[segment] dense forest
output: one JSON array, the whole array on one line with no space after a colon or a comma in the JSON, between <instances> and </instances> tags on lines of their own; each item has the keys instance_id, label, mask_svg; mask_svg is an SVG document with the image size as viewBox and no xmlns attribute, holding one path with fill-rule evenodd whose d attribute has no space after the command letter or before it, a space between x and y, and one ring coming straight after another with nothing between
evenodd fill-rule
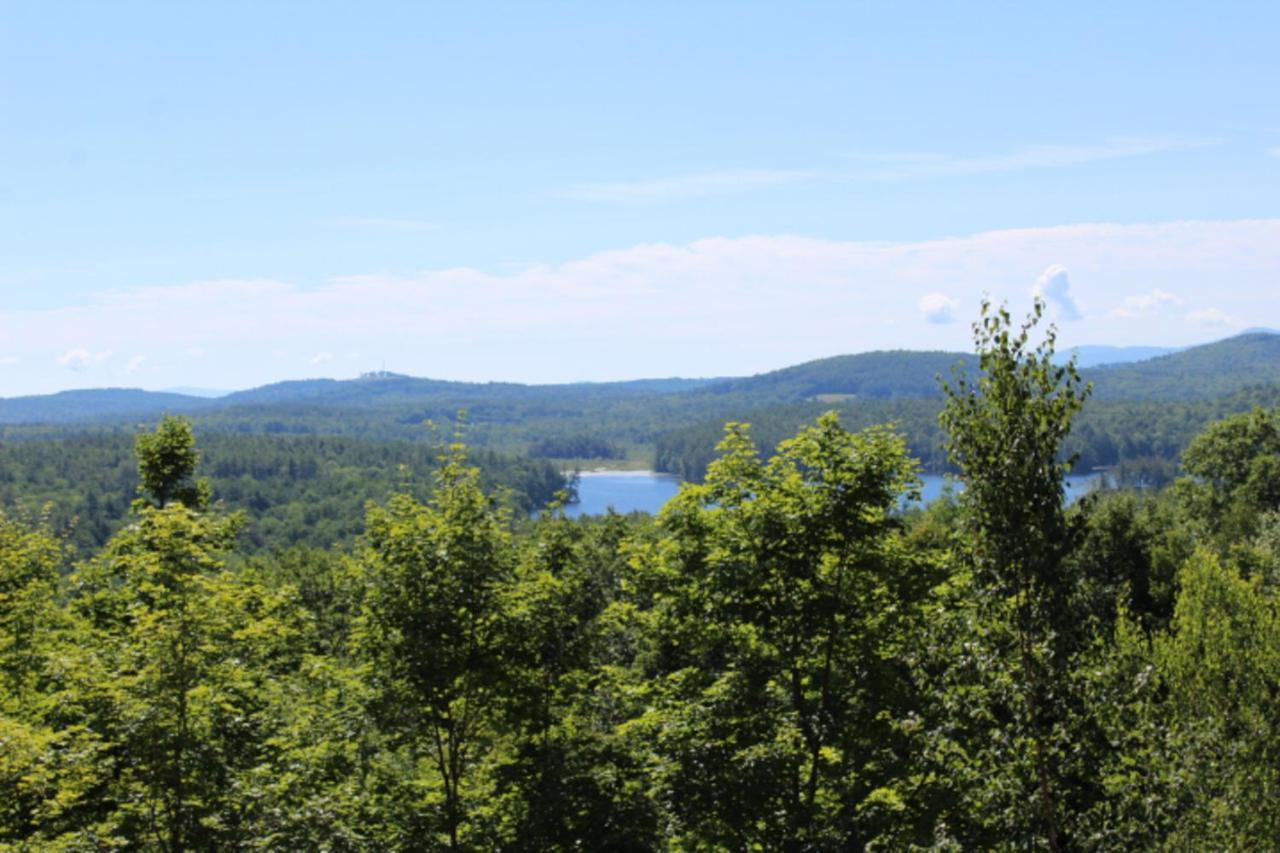
<instances>
[{"instance_id":1,"label":"dense forest","mask_svg":"<svg viewBox=\"0 0 1280 853\"><path fill-rule=\"evenodd\" d=\"M238 542L251 551L301 545L324 547L352 541L363 529L364 505L403 490L422 498L429 494L439 455L434 445L366 440L348 436L237 435L214 432L201 436L203 471L222 510L245 512L245 523ZM0 506L16 518L40 518L79 551L97 550L128 520L138 484L132 437L122 432L90 433L0 444ZM526 459L480 450L471 452L471 462L481 470L485 489L498 493L519 513L527 514L543 506L569 485L557 466L542 460Z\"/></svg>"},{"instance_id":2,"label":"dense forest","mask_svg":"<svg viewBox=\"0 0 1280 853\"><path fill-rule=\"evenodd\" d=\"M137 435L127 462L118 436L83 436L63 460L44 440L7 444L0 471L15 494L49 480L13 471L55 470L54 508L0 518L0 849L511 850L1268 849L1280 835L1280 733L1273 703L1280 687L1280 413L1263 406L1213 422L1184 444L1178 476L1169 486L1106 491L1066 507L1062 493L1072 437L1097 406L1081 373L1055 361L1053 332L1036 339L1039 310L1022 325L989 308L976 326L973 369L952 376L935 411L937 438L966 487L957 497L903 509L922 468L900 431L823 414L762 450L755 427L729 423L701 483L688 482L659 515L570 520L557 507L529 517L510 494L543 463L479 455L453 440L428 464L404 446L319 438L232 443L173 417ZM363 508L355 540L334 531L260 548L251 532L288 500L257 484L309 464L350 465ZM72 491L89 501L128 501L127 521L87 548L56 507ZM524 500L544 501L542 487L525 486ZM233 489L263 488L261 503Z\"/></svg>"},{"instance_id":3,"label":"dense forest","mask_svg":"<svg viewBox=\"0 0 1280 853\"><path fill-rule=\"evenodd\" d=\"M836 409L850 429L891 422L906 436L911 451L931 474L952 471L937 422L944 401L938 379L973 377L977 357L960 353L890 351L831 357L746 378L648 380L556 385L445 382L381 372L343 381L329 379L283 382L212 399L125 389L109 389L0 400L0 443L73 440L55 453L73 453L84 434L116 435L123 449L139 425L167 413L188 415L206 443L219 436L214 452L234 456L235 437L245 438L243 454L256 454L263 438L340 436L381 445L433 446L458 427L459 413L466 411L466 443L488 454L553 460L564 470L596 460L624 460L627 467L650 467L698 482L705 475L726 421L751 422L762 446L769 449L826 410ZM1168 481L1190 439L1213 421L1227 415L1280 404L1280 335L1259 331L1133 363L1105 365L1080 372L1093 389L1093 402L1064 446L1064 458L1075 454L1082 469L1123 468L1145 483ZM533 490L522 499L526 509L545 499L546 491ZM105 524L94 522L100 531L124 520L118 513ZM329 544L313 536L294 535L294 541ZM123 506L117 490L114 506Z\"/></svg>"},{"instance_id":4,"label":"dense forest","mask_svg":"<svg viewBox=\"0 0 1280 853\"><path fill-rule=\"evenodd\" d=\"M1176 471L1178 459L1193 437L1214 421L1231 414L1280 405L1280 384L1246 388L1220 397L1197 400L1145 401L1094 400L1075 422L1063 445L1063 458L1075 458L1076 470L1083 472L1096 468L1113 468L1134 472L1142 485L1154 474L1157 484L1166 483ZM905 399L869 402L809 403L771 407L752 411L745 416L766 448L774 445L823 412L834 408L851 429L890 422L905 435L912 453L928 472L939 473L954 470L943 443L938 417L945 403L936 399ZM715 455L723 424L718 420L707 420L697 424L668 430L655 439L655 468L696 482L702 479Z\"/></svg>"}]
</instances>

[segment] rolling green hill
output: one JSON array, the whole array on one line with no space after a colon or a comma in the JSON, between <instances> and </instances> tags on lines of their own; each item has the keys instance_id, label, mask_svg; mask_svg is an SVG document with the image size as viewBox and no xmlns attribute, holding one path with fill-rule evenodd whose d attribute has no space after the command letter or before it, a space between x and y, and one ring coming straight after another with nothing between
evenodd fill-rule
<instances>
[{"instance_id":1,"label":"rolling green hill","mask_svg":"<svg viewBox=\"0 0 1280 853\"><path fill-rule=\"evenodd\" d=\"M732 394L746 395L759 404L850 399L885 400L907 398L932 398L941 396L937 377L949 377L955 368L971 373L977 369L977 358L962 353L893 350L830 357L750 377L719 382L693 393L701 395ZM1113 400L1193 400L1214 398L1255 386L1280 384L1280 334L1258 331L1172 352L1149 348L1152 353L1166 352L1144 360L1092 367L1081 371L1086 379L1094 384L1095 398Z\"/></svg>"},{"instance_id":2,"label":"rolling green hill","mask_svg":"<svg viewBox=\"0 0 1280 853\"><path fill-rule=\"evenodd\" d=\"M194 412L217 405L218 400L174 393L145 391L140 389L109 388L105 389L71 390L53 394L0 399L0 424L57 424L83 422L97 420L116 420L157 417L165 413Z\"/></svg>"},{"instance_id":3,"label":"rolling green hill","mask_svg":"<svg viewBox=\"0 0 1280 853\"><path fill-rule=\"evenodd\" d=\"M937 376L950 376L954 368L970 373L976 369L977 359L972 355L939 351L925 352L894 350L837 356L818 360L746 378L729 380L711 385L697 393L705 396L735 394L750 396L760 402L814 400L842 398L876 399L925 398L939 396Z\"/></svg>"},{"instance_id":4,"label":"rolling green hill","mask_svg":"<svg viewBox=\"0 0 1280 853\"><path fill-rule=\"evenodd\" d=\"M282 382L230 394L216 401L224 408L281 404L340 407L390 407L443 400L461 404L470 401L508 400L538 401L557 400L587 400L615 397L621 398L666 393L678 393L703 387L717 380L670 378L616 382L533 385L504 382L472 383L419 378L380 371L350 380L318 379Z\"/></svg>"},{"instance_id":5,"label":"rolling green hill","mask_svg":"<svg viewBox=\"0 0 1280 853\"><path fill-rule=\"evenodd\" d=\"M450 382L381 372L350 380L318 379L277 383L215 399L127 389L109 389L0 400L0 436L10 439L38 437L66 429L131 429L166 412L192 415L202 432L259 435L343 435L372 440L421 442L439 440L423 423L434 422L449 430L461 409L468 412L467 442L507 454L547 455L548 448L591 447L639 461L656 457L659 467L697 477L725 420L750 420L775 426L767 431L788 435L817 408L839 407L852 424L892 420L911 427L915 449L930 465L937 464L931 420L942 397L937 378L978 369L975 357L959 353L897 350L835 356L749 377L722 379L669 379L547 385ZM1092 368L1082 371L1094 387L1093 407L1206 403L1163 434L1181 436L1210 413L1225 410L1215 401L1264 399L1268 388L1280 387L1280 335L1259 331L1137 362ZM1113 416L1084 455L1105 465L1141 449L1143 436L1123 434L1125 429L1150 431L1149 417L1131 414ZM1180 438L1151 444L1155 455L1169 456Z\"/></svg>"},{"instance_id":6,"label":"rolling green hill","mask_svg":"<svg viewBox=\"0 0 1280 853\"><path fill-rule=\"evenodd\" d=\"M1098 367L1084 373L1094 383L1095 398L1110 400L1184 400L1208 399L1255 386L1280 384L1280 335L1256 331L1137 363Z\"/></svg>"},{"instance_id":7,"label":"rolling green hill","mask_svg":"<svg viewBox=\"0 0 1280 853\"><path fill-rule=\"evenodd\" d=\"M1078 367L1083 368L1138 362L1180 351L1184 347L1164 347L1142 346L1121 347L1115 346L1085 346L1072 347L1058 353L1055 360L1059 363L1064 363L1074 357Z\"/></svg>"}]
</instances>

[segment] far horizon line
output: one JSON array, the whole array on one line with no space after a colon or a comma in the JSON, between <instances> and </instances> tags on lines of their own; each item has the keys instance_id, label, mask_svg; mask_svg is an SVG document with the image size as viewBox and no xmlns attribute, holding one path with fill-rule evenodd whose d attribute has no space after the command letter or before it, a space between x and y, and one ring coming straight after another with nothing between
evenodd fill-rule
<instances>
[{"instance_id":1,"label":"far horizon line","mask_svg":"<svg viewBox=\"0 0 1280 853\"><path fill-rule=\"evenodd\" d=\"M531 382L498 379L478 380L451 379L438 376L421 376L382 368L360 372L353 376L311 376L279 379L227 390L195 386L181 386L149 387L117 384L60 388L55 390L15 395L0 395L0 401L73 393L101 391L137 391L156 394L169 394L199 399L214 400L240 393L292 383L319 382L354 382L362 379L397 378L465 385L510 385L526 387L557 387L674 381L695 382L712 382L748 378L830 359L880 353L939 353L966 356L973 353L957 350L893 348L877 348L836 354L782 365L758 373L709 376L670 375L666 376L643 375L627 378ZM1087 350L1100 351L1150 351L1150 354L1111 362L1098 362L1080 366L1084 368L1139 362L1244 336L1258 334L1279 335L1280 330L1266 327L1249 327L1238 332L1198 343L1176 346L1140 344L1079 344L1057 350L1059 355Z\"/></svg>"}]
</instances>

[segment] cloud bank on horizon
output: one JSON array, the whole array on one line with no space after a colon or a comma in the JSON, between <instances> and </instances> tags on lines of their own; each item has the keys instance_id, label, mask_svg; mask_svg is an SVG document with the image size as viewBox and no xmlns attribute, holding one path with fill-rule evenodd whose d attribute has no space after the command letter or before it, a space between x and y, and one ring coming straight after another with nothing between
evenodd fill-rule
<instances>
[{"instance_id":1,"label":"cloud bank on horizon","mask_svg":"<svg viewBox=\"0 0 1280 853\"><path fill-rule=\"evenodd\" d=\"M316 287L269 279L211 281L94 293L80 303L51 309L0 312L0 397L103 385L245 387L283 379L381 369L448 379L540 382L619 379L644 376L748 374L834 354L889 348L968 350L969 324L985 294L1024 312L1035 295L1048 301L1064 344L1178 345L1206 341L1250 326L1280 325L1280 301L1274 297L1280 265L1280 219L1142 224L1086 224L994 231L962 237L895 243L873 243L790 236L713 237L678 245L658 243L596 253L559 265L530 265L505 274L460 267L404 276L375 274L337 278Z\"/></svg>"}]
</instances>

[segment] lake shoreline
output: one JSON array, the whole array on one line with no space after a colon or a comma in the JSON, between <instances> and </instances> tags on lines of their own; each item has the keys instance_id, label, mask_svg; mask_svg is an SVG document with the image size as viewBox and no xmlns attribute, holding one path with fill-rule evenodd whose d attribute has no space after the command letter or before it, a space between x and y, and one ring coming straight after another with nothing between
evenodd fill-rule
<instances>
[{"instance_id":1,"label":"lake shoreline","mask_svg":"<svg viewBox=\"0 0 1280 853\"><path fill-rule=\"evenodd\" d=\"M569 506L569 513L572 517L604 514L610 507L623 515L637 510L656 514L665 502L675 495L683 481L677 475L649 470L601 468L564 473L578 475L579 501ZM904 501L904 505L928 505L944 495L950 487L954 495L963 490L960 482L951 476L925 474L922 478L921 501ZM1064 482L1067 501L1071 503L1106 481L1100 472L1067 475Z\"/></svg>"},{"instance_id":2,"label":"lake shoreline","mask_svg":"<svg viewBox=\"0 0 1280 853\"><path fill-rule=\"evenodd\" d=\"M561 472L566 476L576 475L581 478L606 476L613 477L636 477L669 478L679 479L677 475L645 469L594 468L596 469L568 471Z\"/></svg>"}]
</instances>

